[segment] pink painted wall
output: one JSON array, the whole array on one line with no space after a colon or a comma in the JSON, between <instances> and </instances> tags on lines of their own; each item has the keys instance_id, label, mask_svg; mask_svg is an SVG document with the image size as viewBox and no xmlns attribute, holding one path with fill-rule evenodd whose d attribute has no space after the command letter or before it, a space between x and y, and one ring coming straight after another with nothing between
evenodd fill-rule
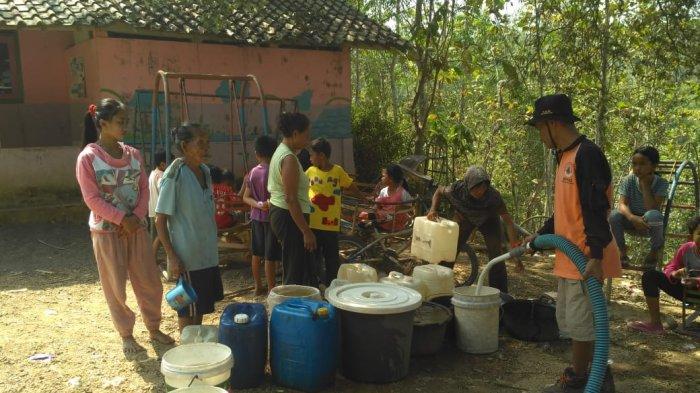
<instances>
[{"instance_id":1,"label":"pink painted wall","mask_svg":"<svg viewBox=\"0 0 700 393\"><path fill-rule=\"evenodd\" d=\"M349 120L349 102L351 93L350 76L350 56L348 48L338 52L291 49L238 47L229 45L202 44L162 41L107 38L96 38L91 40L97 52L100 93L96 96L90 91L91 98L116 95L128 103L137 89L153 89L156 72L161 69L176 72L205 73L239 75L255 74L262 86L265 93L281 97L300 97L300 111L310 117L314 134L333 137L334 152L333 159L354 171ZM190 119L205 125L211 131L221 136L228 132L229 117L229 105L221 99L203 99L191 98L190 103ZM187 87L188 93L198 93L215 94L221 82L209 81L189 81ZM231 161L227 142L220 144L224 146L213 146L213 164L231 168ZM252 103L248 116L251 126L261 126L259 107ZM269 119L271 127L275 128L277 109L271 102ZM239 174L243 173L242 156L238 156L232 168ZM171 89L178 89L177 84L171 82ZM176 104L175 116L180 117ZM242 151L241 145L235 150Z\"/></svg>"},{"instance_id":2,"label":"pink painted wall","mask_svg":"<svg viewBox=\"0 0 700 393\"><path fill-rule=\"evenodd\" d=\"M43 103L59 103L66 104L68 100L68 93L69 77L68 64L62 61L65 50L73 45L73 31L55 31L23 30L19 33L19 40L21 64L21 70L23 78L24 104Z\"/></svg>"},{"instance_id":3,"label":"pink painted wall","mask_svg":"<svg viewBox=\"0 0 700 393\"><path fill-rule=\"evenodd\" d=\"M313 89L312 106L324 105L331 98L338 97L351 98L349 50L334 52L291 49L240 47L227 45L199 44L176 42L103 38L96 38L99 53L100 79L101 85L129 95L135 88L152 89L155 73L160 69L176 72L209 73L217 73L239 75L254 74L262 84L266 93L288 97L295 96L308 89Z\"/></svg>"},{"instance_id":4,"label":"pink painted wall","mask_svg":"<svg viewBox=\"0 0 700 393\"><path fill-rule=\"evenodd\" d=\"M82 139L83 119L87 106L103 97L117 96L129 103L137 89L152 90L157 70L199 73L254 74L262 84L265 93L283 97L299 97L301 111L310 117L314 134L328 136L333 147L332 160L343 165L350 172L354 171L350 125L350 49L335 52L291 49L237 47L230 45L202 44L163 41L108 38L100 31L93 31L98 37L75 44L73 31L19 30L18 37L23 87L23 103L0 104L0 154L11 158L10 164L0 166L0 184L4 184L2 192L14 192L23 188L76 187L73 175L76 149ZM227 131L229 106L222 98L191 100L192 117L220 137ZM212 142L213 164L231 168L231 156L228 142ZM37 155L50 155L54 176L28 176L23 183L14 181L19 167L23 173L42 173L44 167L36 159ZM69 64L76 58L84 63L84 98L71 94L77 82ZM215 93L219 83L196 82L188 85L188 92ZM235 144L236 153L233 168L239 176L243 172L240 142ZM270 123L274 131L277 112L276 104L270 104ZM256 125L257 108L253 105L249 114L251 127Z\"/></svg>"},{"instance_id":5,"label":"pink painted wall","mask_svg":"<svg viewBox=\"0 0 700 393\"><path fill-rule=\"evenodd\" d=\"M62 52L62 63L68 65L72 60L77 59L81 60L84 64L85 76L85 97L80 98L67 94L70 87L66 87L66 96L69 104L68 106L69 116L71 120L72 128L71 138L68 142L73 145L80 145L83 135L83 121L88 105L95 102L100 95L100 83L99 66L97 44L95 40L89 40L78 43ZM75 82L68 76L70 84Z\"/></svg>"}]
</instances>

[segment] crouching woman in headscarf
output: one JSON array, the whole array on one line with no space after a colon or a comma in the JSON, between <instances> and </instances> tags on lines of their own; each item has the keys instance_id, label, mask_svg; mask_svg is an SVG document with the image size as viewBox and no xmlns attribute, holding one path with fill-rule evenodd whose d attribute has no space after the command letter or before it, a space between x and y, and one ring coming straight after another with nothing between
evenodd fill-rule
<instances>
[{"instance_id":1,"label":"crouching woman in headscarf","mask_svg":"<svg viewBox=\"0 0 700 393\"><path fill-rule=\"evenodd\" d=\"M485 169L477 166L470 166L463 179L455 182L449 186L442 186L437 189L432 200L432 205L428 215L428 219L437 220L438 216L437 212L443 196L447 199L455 211L455 219L459 225L459 248L465 243L475 229L483 235L490 260L504 253L502 238L501 217L505 225L511 248L519 245L513 221L499 192L491 186L490 178ZM489 286L496 288L503 292L508 293L507 275L505 261L493 266L489 273ZM522 272L524 269L519 259L516 266L516 271Z\"/></svg>"}]
</instances>

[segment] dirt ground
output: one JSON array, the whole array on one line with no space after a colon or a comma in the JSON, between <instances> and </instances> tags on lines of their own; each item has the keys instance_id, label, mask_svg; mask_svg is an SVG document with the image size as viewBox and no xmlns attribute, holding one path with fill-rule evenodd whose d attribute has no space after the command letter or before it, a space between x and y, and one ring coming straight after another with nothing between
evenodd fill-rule
<instances>
[{"instance_id":1,"label":"dirt ground","mask_svg":"<svg viewBox=\"0 0 700 393\"><path fill-rule=\"evenodd\" d=\"M136 338L148 348L148 352L129 360L124 358L101 291L86 226L77 224L17 224L0 226L0 382L0 392L163 392L164 387L159 358L169 347L151 345L139 316L135 331ZM483 356L467 355L449 346L436 356L412 359L410 376L399 382L380 386L358 384L338 376L334 390L341 392L519 392L536 392L555 379L567 364L570 352L566 344L540 344L521 342L502 335L498 353ZM625 327L626 320L643 317L645 308L637 273L616 281L611 309L611 358L618 392L681 392L697 390L697 371L700 364L700 341L671 332L661 337L647 336L630 332ZM549 261L533 258L526 261L527 274L511 276L511 293L517 297L531 297L555 289ZM234 263L223 271L226 293L251 285L250 268L240 263ZM664 295L661 308L671 320L680 321L679 303ZM163 304L163 330L177 337L175 313ZM231 302L265 300L248 295L237 297L228 296L217 307L218 312ZM273 385L268 375L266 383L252 392L277 392L290 391ZM51 354L51 362L37 362L28 360L33 354ZM206 316L205 323L216 324L219 313ZM129 302L135 309L135 301L129 287Z\"/></svg>"}]
</instances>

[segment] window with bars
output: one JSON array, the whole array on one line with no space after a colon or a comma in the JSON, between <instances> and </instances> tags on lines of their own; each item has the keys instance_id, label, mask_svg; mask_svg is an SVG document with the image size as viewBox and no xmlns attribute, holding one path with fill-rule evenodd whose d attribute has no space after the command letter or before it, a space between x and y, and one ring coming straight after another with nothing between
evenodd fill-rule
<instances>
[{"instance_id":1,"label":"window with bars","mask_svg":"<svg viewBox=\"0 0 700 393\"><path fill-rule=\"evenodd\" d=\"M17 101L21 99L21 77L19 73L18 58L17 43L15 34L6 34L0 34L0 103L4 101Z\"/></svg>"}]
</instances>

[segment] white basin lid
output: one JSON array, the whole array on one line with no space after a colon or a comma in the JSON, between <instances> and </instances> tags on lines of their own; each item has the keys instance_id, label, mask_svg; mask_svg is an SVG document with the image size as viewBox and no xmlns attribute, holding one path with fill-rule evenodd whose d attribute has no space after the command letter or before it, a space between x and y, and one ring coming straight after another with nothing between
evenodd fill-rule
<instances>
[{"instance_id":1,"label":"white basin lid","mask_svg":"<svg viewBox=\"0 0 700 393\"><path fill-rule=\"evenodd\" d=\"M421 305L422 297L420 293L414 290L409 288L391 284L379 283L356 283L330 289L326 295L327 300L334 306L340 309L358 313L380 315L403 313L417 309Z\"/></svg>"}]
</instances>

